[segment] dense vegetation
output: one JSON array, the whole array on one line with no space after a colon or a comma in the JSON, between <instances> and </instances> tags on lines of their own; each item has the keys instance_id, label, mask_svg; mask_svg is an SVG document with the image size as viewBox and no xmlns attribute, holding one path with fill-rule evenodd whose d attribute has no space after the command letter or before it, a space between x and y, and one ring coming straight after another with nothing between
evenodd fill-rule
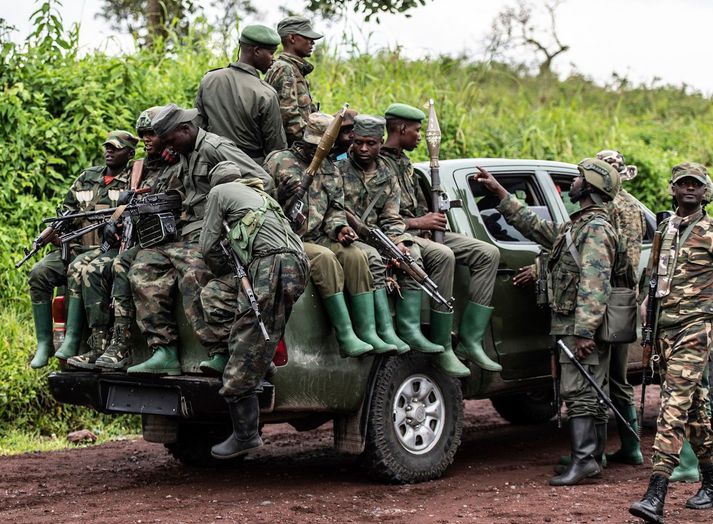
<instances>
[{"instance_id":1,"label":"dense vegetation","mask_svg":"<svg viewBox=\"0 0 713 524\"><path fill-rule=\"evenodd\" d=\"M132 129L137 115L147 107L172 102L191 106L201 76L208 70L226 64L230 58L206 42L189 36L166 47L158 45L121 56L109 56L97 50L83 56L78 49L76 31L66 31L49 5L35 15L35 32L24 45L0 42L0 212L4 218L0 226L0 321L4 326L0 349L0 365L4 378L0 390L0 428L30 427L42 434L60 430L80 412L55 406L47 394L43 372L31 372L25 364L32 346L32 327L25 279L31 263L18 272L12 266L38 231L41 217L50 215L74 178L84 167L101 163L101 143L106 132L114 128ZM654 210L668 207L666 181L672 164L689 159L713 165L712 103L707 97L675 87L634 87L620 79L605 89L578 75L562 81L550 76L533 77L525 71L496 64L472 63L462 59L444 58L414 61L402 59L397 50L337 57L324 47L313 58L316 68L311 77L313 94L324 111L335 112L345 100L361 112L381 113L392 100L420 104L430 97L435 97L443 136L442 158L471 157L539 158L575 162L607 146L623 151L628 162L638 164L640 176L629 184L628 189ZM427 157L423 144L412 156L417 161Z\"/></svg>"}]
</instances>

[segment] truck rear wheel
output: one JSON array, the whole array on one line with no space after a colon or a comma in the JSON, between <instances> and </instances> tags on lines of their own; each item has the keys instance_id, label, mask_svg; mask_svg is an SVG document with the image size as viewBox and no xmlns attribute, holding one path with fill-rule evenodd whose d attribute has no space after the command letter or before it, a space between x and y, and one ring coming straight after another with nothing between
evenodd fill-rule
<instances>
[{"instance_id":1,"label":"truck rear wheel","mask_svg":"<svg viewBox=\"0 0 713 524\"><path fill-rule=\"evenodd\" d=\"M365 451L362 457L365 466L372 475L382 480L399 483L415 483L439 478L452 463L461 439L463 420L463 401L459 382L437 370L425 355L411 353L403 357L390 357L379 370L371 399Z\"/></svg>"},{"instance_id":2,"label":"truck rear wheel","mask_svg":"<svg viewBox=\"0 0 713 524\"><path fill-rule=\"evenodd\" d=\"M214 459L210 452L212 446L226 439L231 432L230 425L222 425L180 422L178 429L178 435L176 443L165 444L166 448L171 455L185 465L196 467L205 467L238 462L245 456L228 461Z\"/></svg>"},{"instance_id":3,"label":"truck rear wheel","mask_svg":"<svg viewBox=\"0 0 713 524\"><path fill-rule=\"evenodd\" d=\"M554 404L552 391L548 390L540 390L529 392L498 396L491 399L492 404L499 415L512 424L523 425L537 424L546 422L552 419L556 413L556 407Z\"/></svg>"}]
</instances>

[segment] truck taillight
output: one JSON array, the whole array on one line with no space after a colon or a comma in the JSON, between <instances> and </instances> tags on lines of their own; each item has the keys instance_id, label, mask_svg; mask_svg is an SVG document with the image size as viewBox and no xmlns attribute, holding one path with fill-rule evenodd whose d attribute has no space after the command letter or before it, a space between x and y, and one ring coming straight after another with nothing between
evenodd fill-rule
<instances>
[{"instance_id":1,"label":"truck taillight","mask_svg":"<svg viewBox=\"0 0 713 524\"><path fill-rule=\"evenodd\" d=\"M55 297L52 302L52 315L53 337L53 344L56 351L59 348L64 340L66 329L66 320L65 297L61 295Z\"/></svg>"},{"instance_id":2,"label":"truck taillight","mask_svg":"<svg viewBox=\"0 0 713 524\"><path fill-rule=\"evenodd\" d=\"M272 362L278 367L285 366L288 362L288 354L287 347L284 341L284 339L280 339L276 348L274 356Z\"/></svg>"}]
</instances>

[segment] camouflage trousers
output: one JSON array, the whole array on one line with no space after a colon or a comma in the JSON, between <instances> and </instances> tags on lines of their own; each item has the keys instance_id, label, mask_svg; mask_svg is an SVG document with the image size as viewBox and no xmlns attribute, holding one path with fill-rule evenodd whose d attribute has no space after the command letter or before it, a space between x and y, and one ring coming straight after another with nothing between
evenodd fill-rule
<instances>
[{"instance_id":1,"label":"camouflage trousers","mask_svg":"<svg viewBox=\"0 0 713 524\"><path fill-rule=\"evenodd\" d=\"M592 387L562 351L559 356L559 360L561 367L560 394L567 408L568 418L587 416L595 417L597 424L606 424L609 418L608 407L600 402L596 393ZM605 392L609 368L610 350L610 344L597 343L597 350L579 361ZM575 347L575 336L561 336L563 341L574 353Z\"/></svg>"},{"instance_id":2,"label":"camouflage trousers","mask_svg":"<svg viewBox=\"0 0 713 524\"><path fill-rule=\"evenodd\" d=\"M702 385L703 373L709 362L709 356L713 342L713 322L694 322L677 329L661 330L658 335L658 348L661 359L661 404L657 424L657 431L654 443L653 471L669 476L678 463L684 439L688 439L701 464L713 464L713 430L707 408L709 390Z\"/></svg>"},{"instance_id":3,"label":"camouflage trousers","mask_svg":"<svg viewBox=\"0 0 713 524\"><path fill-rule=\"evenodd\" d=\"M629 344L618 344L612 345L609 372L609 390L611 399L619 411L625 410L629 406L635 405L634 394L634 388L628 381L627 374L628 366Z\"/></svg>"},{"instance_id":4,"label":"camouflage trousers","mask_svg":"<svg viewBox=\"0 0 713 524\"><path fill-rule=\"evenodd\" d=\"M113 288L114 310L115 318L119 318L132 320L135 316L135 309L130 282L128 276L131 267L141 248L139 246L135 246L118 255L114 260L112 266Z\"/></svg>"},{"instance_id":5,"label":"camouflage trousers","mask_svg":"<svg viewBox=\"0 0 713 524\"><path fill-rule=\"evenodd\" d=\"M227 349L229 353L229 359L223 375L223 386L219 393L226 397L239 397L256 390L265 376L279 341L282 337L293 306L304 290L308 277L309 268L307 260L302 254L290 253L279 253L257 258L250 263L247 270L270 341L265 341L250 305L234 274L230 273L214 279L201 291L200 298L204 318L221 340L223 353Z\"/></svg>"},{"instance_id":6,"label":"camouflage trousers","mask_svg":"<svg viewBox=\"0 0 713 524\"><path fill-rule=\"evenodd\" d=\"M174 310L180 296L186 316L192 323L199 342L208 349L221 342L203 320L200 307L200 290L214 277L203 260L196 239L177 242L140 250L137 254L128 274L136 310L136 321L147 341L149 348L178 345L178 328Z\"/></svg>"},{"instance_id":7,"label":"camouflage trousers","mask_svg":"<svg viewBox=\"0 0 713 524\"><path fill-rule=\"evenodd\" d=\"M118 254L118 247L103 253L99 249L90 251L79 257L70 265L70 296L74 296L77 276L79 276L79 286L89 328L108 328L112 323L112 312L110 307L112 286L112 264Z\"/></svg>"},{"instance_id":8,"label":"camouflage trousers","mask_svg":"<svg viewBox=\"0 0 713 524\"><path fill-rule=\"evenodd\" d=\"M331 296L346 289L351 294L363 293L373 290L373 280L369 271L368 261L365 252L353 246L346 247L336 242L325 241L319 244L308 242L304 242L304 249L309 261L310 271L310 276L320 296L325 297Z\"/></svg>"},{"instance_id":9,"label":"camouflage trousers","mask_svg":"<svg viewBox=\"0 0 713 524\"><path fill-rule=\"evenodd\" d=\"M421 258L426 271L437 286L444 297L449 298L453 296L453 289L456 265L466 266L471 274L468 289L468 300L481 305L490 306L499 260L499 250L494 246L488 243L456 233L445 232L443 244L421 237L414 237L415 245L409 248L414 259ZM432 308L441 311L447 311L446 307L439 303L431 301ZM416 250L420 251L417 256Z\"/></svg>"},{"instance_id":10,"label":"camouflage trousers","mask_svg":"<svg viewBox=\"0 0 713 524\"><path fill-rule=\"evenodd\" d=\"M67 267L61 258L61 250L57 249L51 251L33 266L29 274L28 280L30 291L31 302L37 304L50 302L53 297L55 288L66 285L67 283ZM92 248L77 245L70 248L70 260L85 252Z\"/></svg>"}]
</instances>

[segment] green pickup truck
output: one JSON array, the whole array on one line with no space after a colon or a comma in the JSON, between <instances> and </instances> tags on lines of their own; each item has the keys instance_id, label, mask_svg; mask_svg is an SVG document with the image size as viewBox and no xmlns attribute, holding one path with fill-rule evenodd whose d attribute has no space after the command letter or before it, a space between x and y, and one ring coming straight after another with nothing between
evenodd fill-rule
<instances>
[{"instance_id":1,"label":"green pickup truck","mask_svg":"<svg viewBox=\"0 0 713 524\"><path fill-rule=\"evenodd\" d=\"M548 309L538 308L533 288L514 288L511 278L519 268L532 263L540 249L508 225L497 211L497 201L475 181L475 164L488 168L503 185L543 217L562 223L568 219L568 188L578 173L575 165L548 161L487 159L441 161L441 183L451 199L462 199L462 206L448 211L450 230L495 244L501 253L493 301L495 311L485 340L486 352L504 367L500 374L471 367L472 375L462 381L444 375L431 365L426 356L412 352L402 356L343 359L322 304L311 284L296 305L274 358L277 371L267 377L260 398L262 424L288 423L298 430L310 430L332 420L335 448L341 452L361 455L363 465L380 480L407 483L425 481L441 476L452 462L462 437L463 399L490 399L498 412L510 422L520 424L544 422L555 416L549 367L551 344ZM141 414L144 440L163 444L178 460L191 465L210 463L210 446L226 438L231 431L225 404L218 394L221 380L200 375L197 364L207 355L195 339L182 311L176 306L181 332L181 357L184 376L148 379L119 373L55 372L48 377L52 394L59 402L87 406L108 414ZM456 324L466 300L468 274L464 268L458 268L455 300ZM655 225L655 215L644 208L648 225L641 264L646 264ZM630 353L632 379L641 371L641 346L634 344ZM135 355L139 362L148 357L146 345L135 331ZM423 191L429 192L428 164L416 164ZM424 331L428 332L428 303L424 300L422 311Z\"/></svg>"}]
</instances>

